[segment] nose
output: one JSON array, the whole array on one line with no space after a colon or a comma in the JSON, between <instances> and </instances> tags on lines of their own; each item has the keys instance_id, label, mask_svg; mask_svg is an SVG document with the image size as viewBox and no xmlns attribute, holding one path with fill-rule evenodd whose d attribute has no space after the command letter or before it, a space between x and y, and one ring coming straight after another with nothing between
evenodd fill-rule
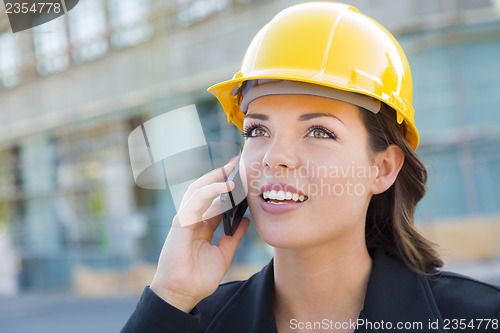
<instances>
[{"instance_id":1,"label":"nose","mask_svg":"<svg viewBox=\"0 0 500 333\"><path fill-rule=\"evenodd\" d=\"M295 148L292 144L288 143L284 140L273 140L266 152L262 161L263 168L269 168L273 170L278 170L284 168L288 168L293 169L297 167L298 161L298 156Z\"/></svg>"}]
</instances>

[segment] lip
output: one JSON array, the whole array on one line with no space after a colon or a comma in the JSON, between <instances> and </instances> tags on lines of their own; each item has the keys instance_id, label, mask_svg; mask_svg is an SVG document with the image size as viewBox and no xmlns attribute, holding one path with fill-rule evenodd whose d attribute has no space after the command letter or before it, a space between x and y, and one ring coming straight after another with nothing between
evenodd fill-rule
<instances>
[{"instance_id":1,"label":"lip","mask_svg":"<svg viewBox=\"0 0 500 333\"><path fill-rule=\"evenodd\" d=\"M264 192L273 190L277 191L282 190L286 192L288 191L292 193L297 193L300 195L298 196L303 195L306 197L307 195L292 185L284 183L270 183L265 185L260 188L260 193L261 197Z\"/></svg>"},{"instance_id":2,"label":"lip","mask_svg":"<svg viewBox=\"0 0 500 333\"><path fill-rule=\"evenodd\" d=\"M282 190L286 192L297 193L297 194L306 196L303 192L299 190L295 187L289 184L283 183L270 183L261 187L260 190L259 200L261 208L266 212L272 214L280 214L289 212L299 208L307 202L308 200L293 202L288 202L279 204L275 204L267 202L263 199L262 195L265 191L269 191L273 190L277 191Z\"/></svg>"}]
</instances>

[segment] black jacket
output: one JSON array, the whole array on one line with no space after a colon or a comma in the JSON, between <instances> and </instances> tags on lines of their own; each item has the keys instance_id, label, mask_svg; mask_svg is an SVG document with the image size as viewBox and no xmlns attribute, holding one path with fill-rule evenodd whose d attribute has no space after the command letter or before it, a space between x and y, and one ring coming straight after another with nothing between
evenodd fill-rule
<instances>
[{"instance_id":1,"label":"black jacket","mask_svg":"<svg viewBox=\"0 0 500 333\"><path fill-rule=\"evenodd\" d=\"M454 273L444 272L431 276L423 277L410 270L407 266L378 249L374 253L372 270L369 281L364 306L358 319L360 325L356 328L356 332L489 332L500 332L500 288ZM189 314L179 310L165 302L147 287L144 292L135 310L123 329L121 333L169 333L198 332L241 333L246 332L269 333L277 332L273 311L273 290L274 286L273 261L246 281L234 281L220 285L216 292L199 303ZM317 330L326 331L335 325L326 319L316 324ZM298 329L302 325L315 325L315 323L293 322L294 327ZM414 327L406 329L397 325L411 325ZM437 320L439 327L435 328Z\"/></svg>"}]
</instances>

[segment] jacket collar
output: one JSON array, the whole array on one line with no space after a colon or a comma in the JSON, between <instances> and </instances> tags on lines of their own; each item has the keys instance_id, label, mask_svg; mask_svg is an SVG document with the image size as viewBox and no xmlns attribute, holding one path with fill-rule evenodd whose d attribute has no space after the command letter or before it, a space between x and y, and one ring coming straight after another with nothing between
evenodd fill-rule
<instances>
[{"instance_id":1,"label":"jacket collar","mask_svg":"<svg viewBox=\"0 0 500 333\"><path fill-rule=\"evenodd\" d=\"M419 329L410 329L406 331L447 332L443 330L433 330L428 327L430 321L442 320L427 280L411 270L400 261L389 256L381 249L375 249L373 257L373 264L363 309L358 317L374 324L370 327L359 327L355 332L405 332L394 328L398 322L407 323L420 322L423 326ZM244 283L242 287L229 304L222 309L223 313L219 313L217 322L212 328L211 332L252 332L273 333L277 332L273 311L274 275L273 260L261 270ZM386 323L391 322L393 326L392 330L383 329L384 327L377 327L382 321Z\"/></svg>"},{"instance_id":2,"label":"jacket collar","mask_svg":"<svg viewBox=\"0 0 500 333\"><path fill-rule=\"evenodd\" d=\"M273 259L262 270L245 281L239 290L221 310L218 314L216 322L213 322L207 330L207 332L219 333L234 332L251 333L255 332L270 333L277 333L277 330L273 312L274 292L274 278Z\"/></svg>"}]
</instances>

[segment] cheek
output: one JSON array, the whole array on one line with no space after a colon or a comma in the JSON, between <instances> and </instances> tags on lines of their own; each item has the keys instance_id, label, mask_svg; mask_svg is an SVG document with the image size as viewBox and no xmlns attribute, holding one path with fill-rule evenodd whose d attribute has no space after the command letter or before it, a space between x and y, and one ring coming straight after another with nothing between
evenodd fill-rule
<instances>
[{"instance_id":1,"label":"cheek","mask_svg":"<svg viewBox=\"0 0 500 333\"><path fill-rule=\"evenodd\" d=\"M246 145L242 152L240 164L242 162L246 179L246 183L248 187L248 193L251 194L259 193L261 184L260 185L260 180L263 174L263 170L261 164L259 154L255 153L250 149L245 149Z\"/></svg>"},{"instance_id":2,"label":"cheek","mask_svg":"<svg viewBox=\"0 0 500 333\"><path fill-rule=\"evenodd\" d=\"M309 177L308 192L311 196L317 196L321 199L347 202L360 200L364 202L369 194L370 186L376 167L370 165L367 161L350 158L330 158L328 159L316 159L308 170Z\"/></svg>"}]
</instances>

